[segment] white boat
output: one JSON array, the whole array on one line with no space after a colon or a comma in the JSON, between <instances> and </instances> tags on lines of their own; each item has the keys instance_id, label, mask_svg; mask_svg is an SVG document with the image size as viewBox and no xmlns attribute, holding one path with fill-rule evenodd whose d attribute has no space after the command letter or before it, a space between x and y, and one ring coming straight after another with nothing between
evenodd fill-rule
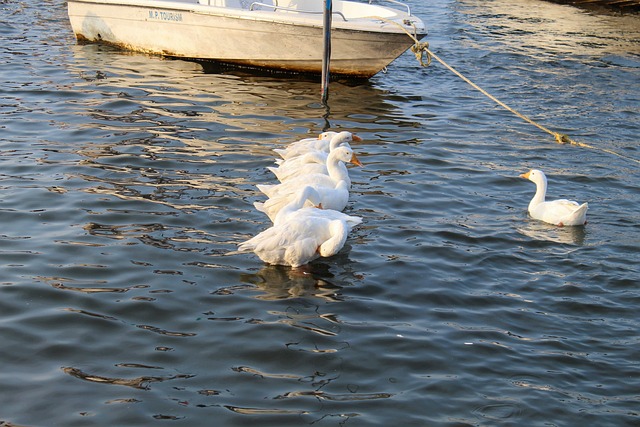
<instances>
[{"instance_id":1,"label":"white boat","mask_svg":"<svg viewBox=\"0 0 640 427\"><path fill-rule=\"evenodd\" d=\"M300 73L322 73L324 0L68 0L68 12L71 26L79 43L105 43L124 49L185 59L210 60L222 63ZM427 35L423 21L412 14L408 6L395 0L388 0L394 7L351 1L333 0L330 74L369 78L379 72L414 44L411 34L418 40Z\"/></svg>"}]
</instances>

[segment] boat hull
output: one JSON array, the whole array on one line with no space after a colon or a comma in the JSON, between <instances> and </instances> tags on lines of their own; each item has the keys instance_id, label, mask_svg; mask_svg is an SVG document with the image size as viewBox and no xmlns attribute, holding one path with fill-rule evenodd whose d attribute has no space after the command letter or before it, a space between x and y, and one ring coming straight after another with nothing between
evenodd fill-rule
<instances>
[{"instance_id":1,"label":"boat hull","mask_svg":"<svg viewBox=\"0 0 640 427\"><path fill-rule=\"evenodd\" d=\"M242 10L198 5L197 3L155 1L119 2L68 0L68 8L70 23L79 43L101 42L129 50L180 58L218 61L230 64L301 73L321 73L323 31L319 18L291 19L290 14L267 12L248 13ZM331 74L368 78L380 71L415 43L403 28L381 19L377 28L370 30L354 20L340 23L332 29ZM416 37L424 37L424 28L420 20ZM406 29L413 31L414 23Z\"/></svg>"}]
</instances>

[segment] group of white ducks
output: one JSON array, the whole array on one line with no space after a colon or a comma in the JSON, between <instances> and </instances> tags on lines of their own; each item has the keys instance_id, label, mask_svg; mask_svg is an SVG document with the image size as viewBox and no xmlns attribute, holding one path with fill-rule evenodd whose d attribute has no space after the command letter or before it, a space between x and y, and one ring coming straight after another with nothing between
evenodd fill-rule
<instances>
[{"instance_id":1,"label":"group of white ducks","mask_svg":"<svg viewBox=\"0 0 640 427\"><path fill-rule=\"evenodd\" d=\"M258 189L268 197L267 201L254 203L256 209L266 214L273 223L271 227L239 245L239 252L253 252L266 263L299 267L319 257L330 257L341 250L351 229L361 222L363 218L347 215L341 212L347 205L351 183L346 164L362 165L349 144L362 139L348 131L338 132L325 132L317 138L307 138L292 143L286 148L273 150L282 158L276 160L277 167L266 168L274 173L280 183L272 185L257 185ZM559 226L573 226L586 224L587 203L580 204L566 199L546 201L547 179L542 171L533 169L520 177L528 179L536 184L536 192L528 207L528 212L532 218Z\"/></svg>"},{"instance_id":2,"label":"group of white ducks","mask_svg":"<svg viewBox=\"0 0 640 427\"><path fill-rule=\"evenodd\" d=\"M281 183L270 185L257 185L258 189L268 197L267 201L254 203L256 209L266 214L274 225L239 245L238 250L242 252L252 251L266 263L299 267L319 257L327 257L337 254L343 247L351 229L361 222L363 218L347 215L341 212L347 206L351 184L346 164L362 165L349 144L362 139L350 132L324 132L317 138L307 138L292 143L285 148L273 150L282 158L276 160L277 167L268 167Z\"/></svg>"}]
</instances>

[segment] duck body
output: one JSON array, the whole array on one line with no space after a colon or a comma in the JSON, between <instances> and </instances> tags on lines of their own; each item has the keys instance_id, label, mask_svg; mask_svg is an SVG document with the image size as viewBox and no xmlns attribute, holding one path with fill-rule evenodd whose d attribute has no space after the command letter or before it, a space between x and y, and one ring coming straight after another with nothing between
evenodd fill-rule
<instances>
[{"instance_id":1,"label":"duck body","mask_svg":"<svg viewBox=\"0 0 640 427\"><path fill-rule=\"evenodd\" d=\"M337 179L332 179L332 177L328 175L319 173L314 174L307 174L296 177L279 184L270 184L272 185L258 184L256 187L269 198L283 196L291 197L301 188L305 186L311 186L317 189L323 188L335 188L339 182L345 182L348 190L350 188L351 182L347 174Z\"/></svg>"},{"instance_id":2,"label":"duck body","mask_svg":"<svg viewBox=\"0 0 640 427\"><path fill-rule=\"evenodd\" d=\"M311 150L302 155L296 156L285 160L283 159L276 160L277 167L267 167L267 169L273 173L280 182L284 182L288 180L302 175L315 174L323 174L328 175L327 161L329 153L340 147L344 147L351 148L350 144L342 138L333 138L330 142L328 152L321 150Z\"/></svg>"},{"instance_id":3,"label":"duck body","mask_svg":"<svg viewBox=\"0 0 640 427\"><path fill-rule=\"evenodd\" d=\"M265 203L257 202L253 205L259 210L266 213L272 220L282 208L295 198L300 189L309 186L314 188L321 195L321 202L324 208L340 211L344 209L348 201L351 184L345 162L353 163L357 165L362 165L350 147L340 146L329 153L326 164L328 175L318 173L312 174L306 174L294 177L282 183L273 185L257 185L258 189L269 198Z\"/></svg>"},{"instance_id":4,"label":"duck body","mask_svg":"<svg viewBox=\"0 0 640 427\"><path fill-rule=\"evenodd\" d=\"M279 167L267 167L267 169L273 173L280 182L284 182L292 178L302 175L318 173L328 175L328 172L326 164L328 153L321 151L313 151L301 156L295 157L288 160L284 160L278 163Z\"/></svg>"},{"instance_id":5,"label":"duck body","mask_svg":"<svg viewBox=\"0 0 640 427\"><path fill-rule=\"evenodd\" d=\"M279 167L268 167L267 169L276 175L277 179L281 182L303 175L314 174L329 174L327 163L329 154L339 147L343 147L351 148L349 142L354 140L361 141L361 138L348 132L344 131L339 133L333 132L326 132L320 135L320 140L312 140L310 144L309 141L302 140L295 143L286 150L292 150L284 155L286 159L275 160Z\"/></svg>"},{"instance_id":6,"label":"duck body","mask_svg":"<svg viewBox=\"0 0 640 427\"><path fill-rule=\"evenodd\" d=\"M290 143L286 148L277 148L273 150L276 153L283 159L293 158L304 154L316 148L313 147L327 147L326 151L328 152L328 146L329 142L333 136L337 135L337 132L332 132L331 131L322 133L316 138L306 138Z\"/></svg>"},{"instance_id":7,"label":"duck body","mask_svg":"<svg viewBox=\"0 0 640 427\"><path fill-rule=\"evenodd\" d=\"M531 217L541 221L560 226L575 226L587 224L586 215L588 208L588 203L580 204L571 200L561 199L550 201L546 201L547 184L547 179L544 173L539 170L533 169L526 173L519 176L528 179L536 184L536 192L528 206L528 211Z\"/></svg>"},{"instance_id":8,"label":"duck body","mask_svg":"<svg viewBox=\"0 0 640 427\"><path fill-rule=\"evenodd\" d=\"M278 154L285 160L290 159L304 155L310 152L315 152L319 151L329 153L332 145L337 146L343 143L350 143L353 141L361 141L361 138L347 131L343 131L338 133L334 132L325 132L321 134L318 139L309 138L294 142L290 144L285 149L275 149L274 151Z\"/></svg>"},{"instance_id":9,"label":"duck body","mask_svg":"<svg viewBox=\"0 0 640 427\"><path fill-rule=\"evenodd\" d=\"M306 187L296 195L298 196L278 212L274 221L274 225L239 245L238 249L242 252L253 251L264 263L297 267L308 263L319 257L328 257L336 254L343 247L349 232L353 227L361 222L361 218L347 215L337 211L320 209L313 207L301 207L306 202L317 203L320 197L316 190L311 187Z\"/></svg>"},{"instance_id":10,"label":"duck body","mask_svg":"<svg viewBox=\"0 0 640 427\"><path fill-rule=\"evenodd\" d=\"M337 183L335 187L321 186L313 187L319 195L319 204L325 210L342 211L347 205L349 198L349 186L346 181L342 180ZM271 196L266 202L255 202L254 205L257 210L264 213L275 223L278 214L289 202L294 194L295 186L287 186L288 192L280 192Z\"/></svg>"}]
</instances>

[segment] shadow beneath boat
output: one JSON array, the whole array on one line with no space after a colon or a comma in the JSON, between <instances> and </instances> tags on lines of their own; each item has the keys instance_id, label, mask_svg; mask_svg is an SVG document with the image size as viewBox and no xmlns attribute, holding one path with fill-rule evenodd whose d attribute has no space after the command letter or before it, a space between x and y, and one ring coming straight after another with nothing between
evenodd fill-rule
<instances>
[{"instance_id":1,"label":"shadow beneath boat","mask_svg":"<svg viewBox=\"0 0 640 427\"><path fill-rule=\"evenodd\" d=\"M241 78L262 77L289 78L287 79L295 78L296 80L311 83L321 83L321 75L314 73L295 72L284 70L280 70L229 63L210 60L188 59L198 64L202 67L204 74L230 74ZM366 85L370 80L363 77L339 75L330 75L331 82L337 82L349 86L353 86ZM175 59L186 60L183 58L173 58Z\"/></svg>"}]
</instances>

